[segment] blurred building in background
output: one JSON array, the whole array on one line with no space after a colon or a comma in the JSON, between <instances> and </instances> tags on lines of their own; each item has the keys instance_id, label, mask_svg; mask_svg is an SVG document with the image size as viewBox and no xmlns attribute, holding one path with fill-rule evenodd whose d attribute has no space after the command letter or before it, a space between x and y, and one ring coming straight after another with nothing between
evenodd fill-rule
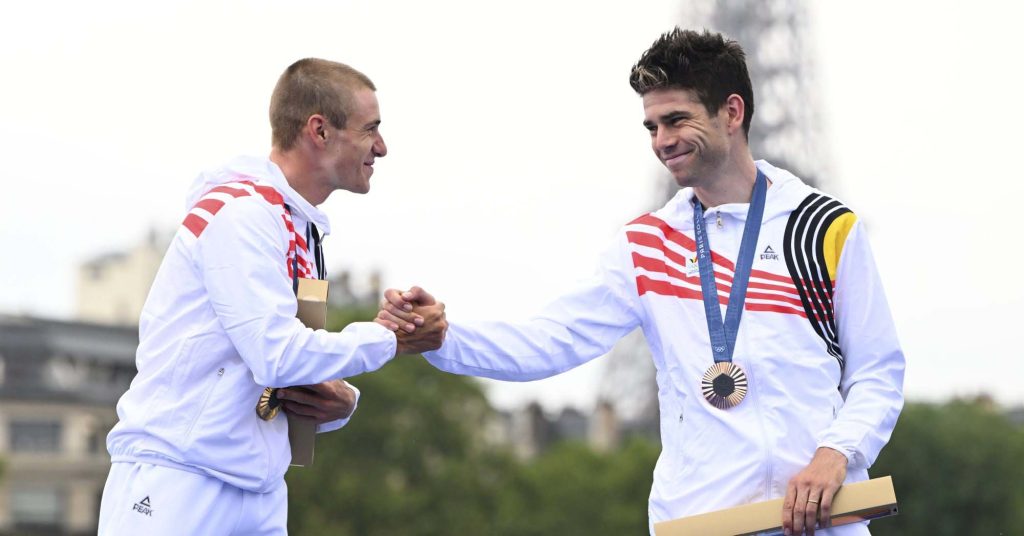
<instances>
[{"instance_id":1,"label":"blurred building in background","mask_svg":"<svg viewBox=\"0 0 1024 536\"><path fill-rule=\"evenodd\" d=\"M657 442L659 430L649 422L632 419L623 419L617 414L614 404L599 400L593 412L589 414L574 407L566 407L553 414L547 414L538 402L531 402L520 408L512 411L498 411L484 432L486 440L493 445L506 446L521 460L530 460L539 456L555 444L565 441L584 443L597 452L607 452L615 450L630 438L640 436Z\"/></svg>"},{"instance_id":2,"label":"blurred building in background","mask_svg":"<svg viewBox=\"0 0 1024 536\"><path fill-rule=\"evenodd\" d=\"M102 488L109 468L109 458L105 445L106 434L116 421L115 404L136 373L134 360L138 339L136 328L18 317L0 316L0 456L5 470L0 481L0 534L95 534Z\"/></svg>"},{"instance_id":3,"label":"blurred building in background","mask_svg":"<svg viewBox=\"0 0 1024 536\"><path fill-rule=\"evenodd\" d=\"M141 310L171 238L168 234L151 229L143 241L125 250L102 255L84 262L78 269L76 316L83 321L115 325L137 325Z\"/></svg>"}]
</instances>

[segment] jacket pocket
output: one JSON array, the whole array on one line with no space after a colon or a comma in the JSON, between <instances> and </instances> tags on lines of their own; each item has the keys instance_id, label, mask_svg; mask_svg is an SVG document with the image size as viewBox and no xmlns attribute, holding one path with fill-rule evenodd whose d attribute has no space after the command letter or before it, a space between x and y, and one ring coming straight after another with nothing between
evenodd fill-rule
<instances>
[{"instance_id":1,"label":"jacket pocket","mask_svg":"<svg viewBox=\"0 0 1024 536\"><path fill-rule=\"evenodd\" d=\"M692 403L688 404L686 397L680 397L676 399L678 406L678 413L675 432L671 449L675 459L673 475L675 479L681 480L693 473L706 457L707 448L705 437L708 431L708 427L701 408L697 407Z\"/></svg>"},{"instance_id":2,"label":"jacket pocket","mask_svg":"<svg viewBox=\"0 0 1024 536\"><path fill-rule=\"evenodd\" d=\"M205 411L216 389L225 373L225 368L221 367L209 375L213 376L205 381L198 408L188 425L184 438L185 445L189 443L196 424Z\"/></svg>"}]
</instances>

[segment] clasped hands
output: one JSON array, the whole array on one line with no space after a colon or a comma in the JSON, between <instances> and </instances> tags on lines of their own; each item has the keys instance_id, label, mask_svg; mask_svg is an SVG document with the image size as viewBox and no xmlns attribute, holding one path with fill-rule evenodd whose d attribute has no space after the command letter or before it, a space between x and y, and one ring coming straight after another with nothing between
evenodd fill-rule
<instances>
[{"instance_id":1,"label":"clasped hands","mask_svg":"<svg viewBox=\"0 0 1024 536\"><path fill-rule=\"evenodd\" d=\"M416 354L441 348L448 326L444 311L444 303L436 301L434 297L421 288L415 286L406 291L391 289L386 290L380 304L380 309L374 321L395 333L397 341L396 354Z\"/></svg>"},{"instance_id":2,"label":"clasped hands","mask_svg":"<svg viewBox=\"0 0 1024 536\"><path fill-rule=\"evenodd\" d=\"M436 301L434 297L419 287L414 287L404 292L388 288L381 303L381 309L374 321L395 332L397 340L396 354L414 354L439 348L443 342L448 325L444 313L444 304ZM349 417L355 408L356 392L343 380L338 379L314 385L278 389L277 397L282 401L284 412L321 424Z\"/></svg>"}]
</instances>

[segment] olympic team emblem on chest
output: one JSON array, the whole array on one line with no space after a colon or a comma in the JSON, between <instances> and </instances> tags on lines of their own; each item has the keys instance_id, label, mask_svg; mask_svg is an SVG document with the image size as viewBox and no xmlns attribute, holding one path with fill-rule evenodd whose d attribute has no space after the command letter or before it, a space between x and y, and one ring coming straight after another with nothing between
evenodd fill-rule
<instances>
[{"instance_id":1,"label":"olympic team emblem on chest","mask_svg":"<svg viewBox=\"0 0 1024 536\"><path fill-rule=\"evenodd\" d=\"M688 277L692 277L699 276L699 266L696 255L692 257L686 257L685 275Z\"/></svg>"}]
</instances>

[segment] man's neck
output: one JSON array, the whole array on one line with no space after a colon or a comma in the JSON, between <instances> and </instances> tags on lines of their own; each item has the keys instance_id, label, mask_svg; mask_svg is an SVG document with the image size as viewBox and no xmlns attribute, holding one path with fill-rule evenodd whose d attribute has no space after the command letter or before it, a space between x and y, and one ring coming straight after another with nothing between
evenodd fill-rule
<instances>
[{"instance_id":1,"label":"man's neck","mask_svg":"<svg viewBox=\"0 0 1024 536\"><path fill-rule=\"evenodd\" d=\"M324 201L329 193L325 194L316 187L316 181L312 179L315 172L303 163L309 161L293 153L299 148L291 151L283 151L275 147L268 158L279 167L284 175L289 186L313 206L317 206Z\"/></svg>"},{"instance_id":2,"label":"man's neck","mask_svg":"<svg viewBox=\"0 0 1024 536\"><path fill-rule=\"evenodd\" d=\"M750 203L753 188L757 174L757 169L753 160L748 158L738 164L723 171L718 180L699 186L694 186L694 192L698 200L706 207L713 207L731 203Z\"/></svg>"}]
</instances>

